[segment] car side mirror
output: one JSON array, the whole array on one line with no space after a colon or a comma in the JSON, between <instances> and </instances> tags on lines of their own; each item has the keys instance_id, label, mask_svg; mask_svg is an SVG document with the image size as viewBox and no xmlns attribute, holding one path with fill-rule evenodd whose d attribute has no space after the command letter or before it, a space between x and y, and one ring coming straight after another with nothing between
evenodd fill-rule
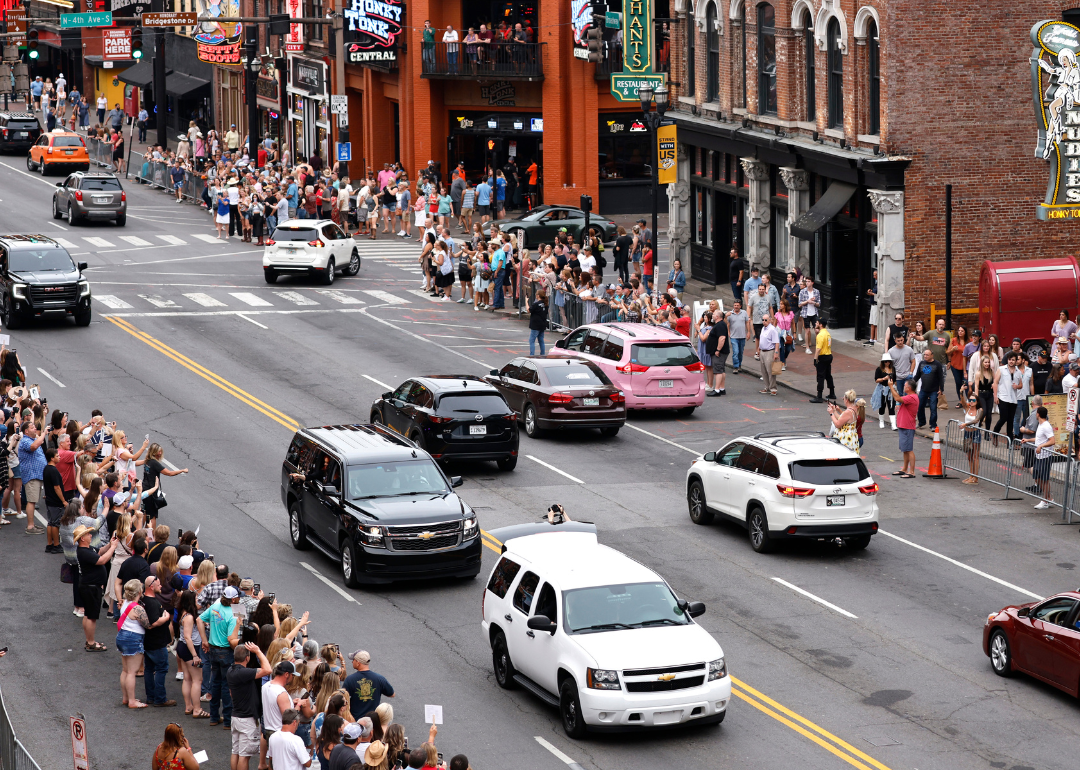
<instances>
[{"instance_id":1,"label":"car side mirror","mask_svg":"<svg viewBox=\"0 0 1080 770\"><path fill-rule=\"evenodd\" d=\"M451 476L451 484L452 488L457 488L463 485L464 481L463 476Z\"/></svg>"},{"instance_id":2,"label":"car side mirror","mask_svg":"<svg viewBox=\"0 0 1080 770\"><path fill-rule=\"evenodd\" d=\"M88 269L88 263L84 262L80 262L79 264L78 262L78 267L79 271L82 271Z\"/></svg>"},{"instance_id":3,"label":"car side mirror","mask_svg":"<svg viewBox=\"0 0 1080 770\"><path fill-rule=\"evenodd\" d=\"M336 486L332 485L320 485L321 491L325 496L331 497L335 497L339 496L339 491Z\"/></svg>"},{"instance_id":4,"label":"car side mirror","mask_svg":"<svg viewBox=\"0 0 1080 770\"><path fill-rule=\"evenodd\" d=\"M553 635L557 629L557 625L545 615L535 615L528 618L527 623L527 627L532 630L538 631L547 632Z\"/></svg>"},{"instance_id":5,"label":"car side mirror","mask_svg":"<svg viewBox=\"0 0 1080 770\"><path fill-rule=\"evenodd\" d=\"M57 182L55 186L60 187L62 187L61 188L65 186L65 182Z\"/></svg>"},{"instance_id":6,"label":"car side mirror","mask_svg":"<svg viewBox=\"0 0 1080 770\"><path fill-rule=\"evenodd\" d=\"M1030 607L1022 607L1017 610L1017 617L1028 617L1030 614Z\"/></svg>"},{"instance_id":7,"label":"car side mirror","mask_svg":"<svg viewBox=\"0 0 1080 770\"><path fill-rule=\"evenodd\" d=\"M686 613L692 618L695 618L705 614L706 610L705 604L701 602L688 602L685 608Z\"/></svg>"},{"instance_id":8,"label":"car side mirror","mask_svg":"<svg viewBox=\"0 0 1080 770\"><path fill-rule=\"evenodd\" d=\"M716 462L716 452L708 452L704 454L702 459L707 462Z\"/></svg>"},{"instance_id":9,"label":"car side mirror","mask_svg":"<svg viewBox=\"0 0 1080 770\"><path fill-rule=\"evenodd\" d=\"M393 395L392 392L386 392L380 395L380 397L385 400L391 400Z\"/></svg>"},{"instance_id":10,"label":"car side mirror","mask_svg":"<svg viewBox=\"0 0 1080 770\"><path fill-rule=\"evenodd\" d=\"M567 344L565 338L559 340L555 343L555 347L563 349L567 349Z\"/></svg>"},{"instance_id":11,"label":"car side mirror","mask_svg":"<svg viewBox=\"0 0 1080 770\"><path fill-rule=\"evenodd\" d=\"M499 377L501 376L500 370L496 369L491 369L489 372L490 376Z\"/></svg>"}]
</instances>

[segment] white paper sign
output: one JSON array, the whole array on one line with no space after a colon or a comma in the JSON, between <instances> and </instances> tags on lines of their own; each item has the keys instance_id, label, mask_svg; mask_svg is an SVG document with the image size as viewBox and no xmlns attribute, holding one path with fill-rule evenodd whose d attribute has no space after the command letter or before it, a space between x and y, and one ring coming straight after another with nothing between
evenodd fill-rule
<instances>
[{"instance_id":1,"label":"white paper sign","mask_svg":"<svg viewBox=\"0 0 1080 770\"><path fill-rule=\"evenodd\" d=\"M0 334L0 344L5 345L10 344L10 335Z\"/></svg>"},{"instance_id":2,"label":"white paper sign","mask_svg":"<svg viewBox=\"0 0 1080 770\"><path fill-rule=\"evenodd\" d=\"M425 723L439 725L443 724L443 707L440 705L431 705L425 704Z\"/></svg>"},{"instance_id":3,"label":"white paper sign","mask_svg":"<svg viewBox=\"0 0 1080 770\"><path fill-rule=\"evenodd\" d=\"M193 754L194 758L200 765L208 761L208 756L206 750L202 750Z\"/></svg>"},{"instance_id":4,"label":"white paper sign","mask_svg":"<svg viewBox=\"0 0 1080 770\"><path fill-rule=\"evenodd\" d=\"M330 95L331 105L331 112L336 114L347 113L348 107L348 100L346 95Z\"/></svg>"}]
</instances>

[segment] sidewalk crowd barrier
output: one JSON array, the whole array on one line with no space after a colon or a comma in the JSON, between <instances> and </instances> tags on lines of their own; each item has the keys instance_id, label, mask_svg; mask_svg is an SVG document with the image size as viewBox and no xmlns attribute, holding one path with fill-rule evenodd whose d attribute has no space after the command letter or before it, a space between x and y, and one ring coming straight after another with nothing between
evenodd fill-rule
<instances>
[{"instance_id":1,"label":"sidewalk crowd barrier","mask_svg":"<svg viewBox=\"0 0 1080 770\"><path fill-rule=\"evenodd\" d=\"M4 770L41 770L40 767L16 736L0 692L0 767Z\"/></svg>"}]
</instances>

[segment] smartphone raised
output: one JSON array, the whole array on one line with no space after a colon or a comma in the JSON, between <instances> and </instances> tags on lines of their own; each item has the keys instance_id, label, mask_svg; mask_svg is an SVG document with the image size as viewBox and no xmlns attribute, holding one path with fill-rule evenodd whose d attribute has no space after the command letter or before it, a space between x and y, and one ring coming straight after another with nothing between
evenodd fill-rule
<instances>
[{"instance_id":1,"label":"smartphone raised","mask_svg":"<svg viewBox=\"0 0 1080 770\"><path fill-rule=\"evenodd\" d=\"M267 598L269 598L271 603L273 603L276 599L276 593L270 593Z\"/></svg>"},{"instance_id":2,"label":"smartphone raised","mask_svg":"<svg viewBox=\"0 0 1080 770\"><path fill-rule=\"evenodd\" d=\"M253 587L253 591L255 596L258 596L261 591L261 584L257 583L255 583Z\"/></svg>"}]
</instances>

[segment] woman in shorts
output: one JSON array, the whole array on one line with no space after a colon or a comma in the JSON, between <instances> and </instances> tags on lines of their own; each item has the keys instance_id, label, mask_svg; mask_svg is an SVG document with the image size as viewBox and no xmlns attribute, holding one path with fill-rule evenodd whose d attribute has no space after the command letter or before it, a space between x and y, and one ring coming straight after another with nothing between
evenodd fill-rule
<instances>
[{"instance_id":1,"label":"woman in shorts","mask_svg":"<svg viewBox=\"0 0 1080 770\"><path fill-rule=\"evenodd\" d=\"M461 286L462 296L457 302L461 304L467 303L467 297L472 290L473 273L475 269L473 261L468 254L463 248L459 255L458 276Z\"/></svg>"}]
</instances>

